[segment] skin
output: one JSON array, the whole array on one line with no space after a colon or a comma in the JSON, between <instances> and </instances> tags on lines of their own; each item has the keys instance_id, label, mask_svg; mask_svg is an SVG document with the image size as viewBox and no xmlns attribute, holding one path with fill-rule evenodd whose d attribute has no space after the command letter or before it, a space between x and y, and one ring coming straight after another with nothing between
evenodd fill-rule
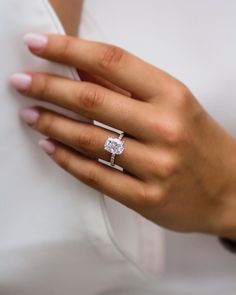
<instances>
[{"instance_id":1,"label":"skin","mask_svg":"<svg viewBox=\"0 0 236 295\"><path fill-rule=\"evenodd\" d=\"M24 95L60 106L91 119L96 120L125 132L125 151L116 157L116 163L124 168L123 172L98 162L98 158L109 161L111 155L102 148L108 136L117 137L117 134L97 126L76 121L62 115L41 107L34 107L39 116L35 122L27 125L48 137L53 149L48 152L52 160L79 180L111 197L165 228L182 232L201 232L236 239L236 140L211 117L185 85L177 79L120 48L111 45L56 35L46 35L47 43L39 49L29 46L32 54L48 60L72 66L101 79L103 83L82 82L72 81L61 77L35 72L27 73L33 79L25 89L14 86Z\"/></svg>"},{"instance_id":2,"label":"skin","mask_svg":"<svg viewBox=\"0 0 236 295\"><path fill-rule=\"evenodd\" d=\"M62 23L67 34L72 36L76 36L78 35L78 31L83 2L83 0L51 0L49 1L56 12Z\"/></svg>"}]
</instances>

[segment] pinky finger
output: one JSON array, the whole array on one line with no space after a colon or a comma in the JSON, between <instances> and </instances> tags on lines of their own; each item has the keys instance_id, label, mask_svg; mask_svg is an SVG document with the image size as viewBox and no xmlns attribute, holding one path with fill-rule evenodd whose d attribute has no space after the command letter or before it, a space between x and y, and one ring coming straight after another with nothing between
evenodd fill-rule
<instances>
[{"instance_id":1,"label":"pinky finger","mask_svg":"<svg viewBox=\"0 0 236 295\"><path fill-rule=\"evenodd\" d=\"M44 151L51 156L52 159L61 167L79 180L91 187L114 199L128 207L135 209L138 205L140 200L139 196L143 190L143 185L141 181L130 175L101 163L96 160L91 159L79 153L73 149L54 140L49 139L47 140L42 140L38 143Z\"/></svg>"}]
</instances>

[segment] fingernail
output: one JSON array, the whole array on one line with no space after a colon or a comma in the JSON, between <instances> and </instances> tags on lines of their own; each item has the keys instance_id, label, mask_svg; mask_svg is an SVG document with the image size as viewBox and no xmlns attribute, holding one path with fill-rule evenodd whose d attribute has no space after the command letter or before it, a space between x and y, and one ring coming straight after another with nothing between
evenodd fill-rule
<instances>
[{"instance_id":1,"label":"fingernail","mask_svg":"<svg viewBox=\"0 0 236 295\"><path fill-rule=\"evenodd\" d=\"M25 43L30 49L35 50L39 50L43 49L46 45L48 41L48 37L45 35L43 34L32 33L24 35L23 39Z\"/></svg>"},{"instance_id":2,"label":"fingernail","mask_svg":"<svg viewBox=\"0 0 236 295\"><path fill-rule=\"evenodd\" d=\"M40 140L39 142L39 146L48 154L51 155L53 154L55 150L55 146L51 141L43 139L44 140Z\"/></svg>"},{"instance_id":3,"label":"fingernail","mask_svg":"<svg viewBox=\"0 0 236 295\"><path fill-rule=\"evenodd\" d=\"M10 82L14 88L15 88L19 91L23 91L21 92L27 91L30 86L30 85L32 81L32 77L30 75L21 73L15 73L17 74L13 74L10 78Z\"/></svg>"},{"instance_id":4,"label":"fingernail","mask_svg":"<svg viewBox=\"0 0 236 295\"><path fill-rule=\"evenodd\" d=\"M38 110L34 108L26 108L21 111L20 115L23 120L24 121L28 124L35 124L37 121L39 117L39 115L40 115Z\"/></svg>"}]
</instances>

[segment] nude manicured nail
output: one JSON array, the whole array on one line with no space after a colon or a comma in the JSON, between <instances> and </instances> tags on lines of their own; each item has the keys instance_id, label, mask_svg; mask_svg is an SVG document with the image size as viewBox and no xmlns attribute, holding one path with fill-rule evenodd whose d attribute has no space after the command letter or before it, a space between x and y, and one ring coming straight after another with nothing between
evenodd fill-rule
<instances>
[{"instance_id":1,"label":"nude manicured nail","mask_svg":"<svg viewBox=\"0 0 236 295\"><path fill-rule=\"evenodd\" d=\"M14 88L18 90L19 91L23 91L21 92L27 91L30 86L32 81L32 77L30 75L22 73L15 73L17 74L13 74L10 78L10 82Z\"/></svg>"},{"instance_id":2,"label":"nude manicured nail","mask_svg":"<svg viewBox=\"0 0 236 295\"><path fill-rule=\"evenodd\" d=\"M23 38L23 39L25 43L30 49L35 50L39 50L43 49L46 45L48 41L48 37L47 36L42 34L30 33L31 34L26 34Z\"/></svg>"},{"instance_id":3,"label":"nude manicured nail","mask_svg":"<svg viewBox=\"0 0 236 295\"><path fill-rule=\"evenodd\" d=\"M37 121L39 117L39 111L37 109L33 108L26 108L21 111L20 115L23 120L24 121L28 124L35 124Z\"/></svg>"},{"instance_id":4,"label":"nude manicured nail","mask_svg":"<svg viewBox=\"0 0 236 295\"><path fill-rule=\"evenodd\" d=\"M39 142L39 146L48 154L51 155L53 154L55 150L55 146L51 141L43 139L44 140L40 140Z\"/></svg>"}]
</instances>

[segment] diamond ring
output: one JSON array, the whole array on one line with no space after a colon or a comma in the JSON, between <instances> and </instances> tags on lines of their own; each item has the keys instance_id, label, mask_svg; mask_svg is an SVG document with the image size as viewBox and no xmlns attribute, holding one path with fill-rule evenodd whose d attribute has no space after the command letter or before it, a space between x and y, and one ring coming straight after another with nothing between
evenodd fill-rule
<instances>
[{"instance_id":1,"label":"diamond ring","mask_svg":"<svg viewBox=\"0 0 236 295\"><path fill-rule=\"evenodd\" d=\"M111 166L115 166L115 159L116 155L119 155L123 153L124 149L125 142L121 140L124 136L124 132L122 132L119 136L118 138L108 137L104 145L104 149L109 152L111 153L111 155L110 162Z\"/></svg>"}]
</instances>

